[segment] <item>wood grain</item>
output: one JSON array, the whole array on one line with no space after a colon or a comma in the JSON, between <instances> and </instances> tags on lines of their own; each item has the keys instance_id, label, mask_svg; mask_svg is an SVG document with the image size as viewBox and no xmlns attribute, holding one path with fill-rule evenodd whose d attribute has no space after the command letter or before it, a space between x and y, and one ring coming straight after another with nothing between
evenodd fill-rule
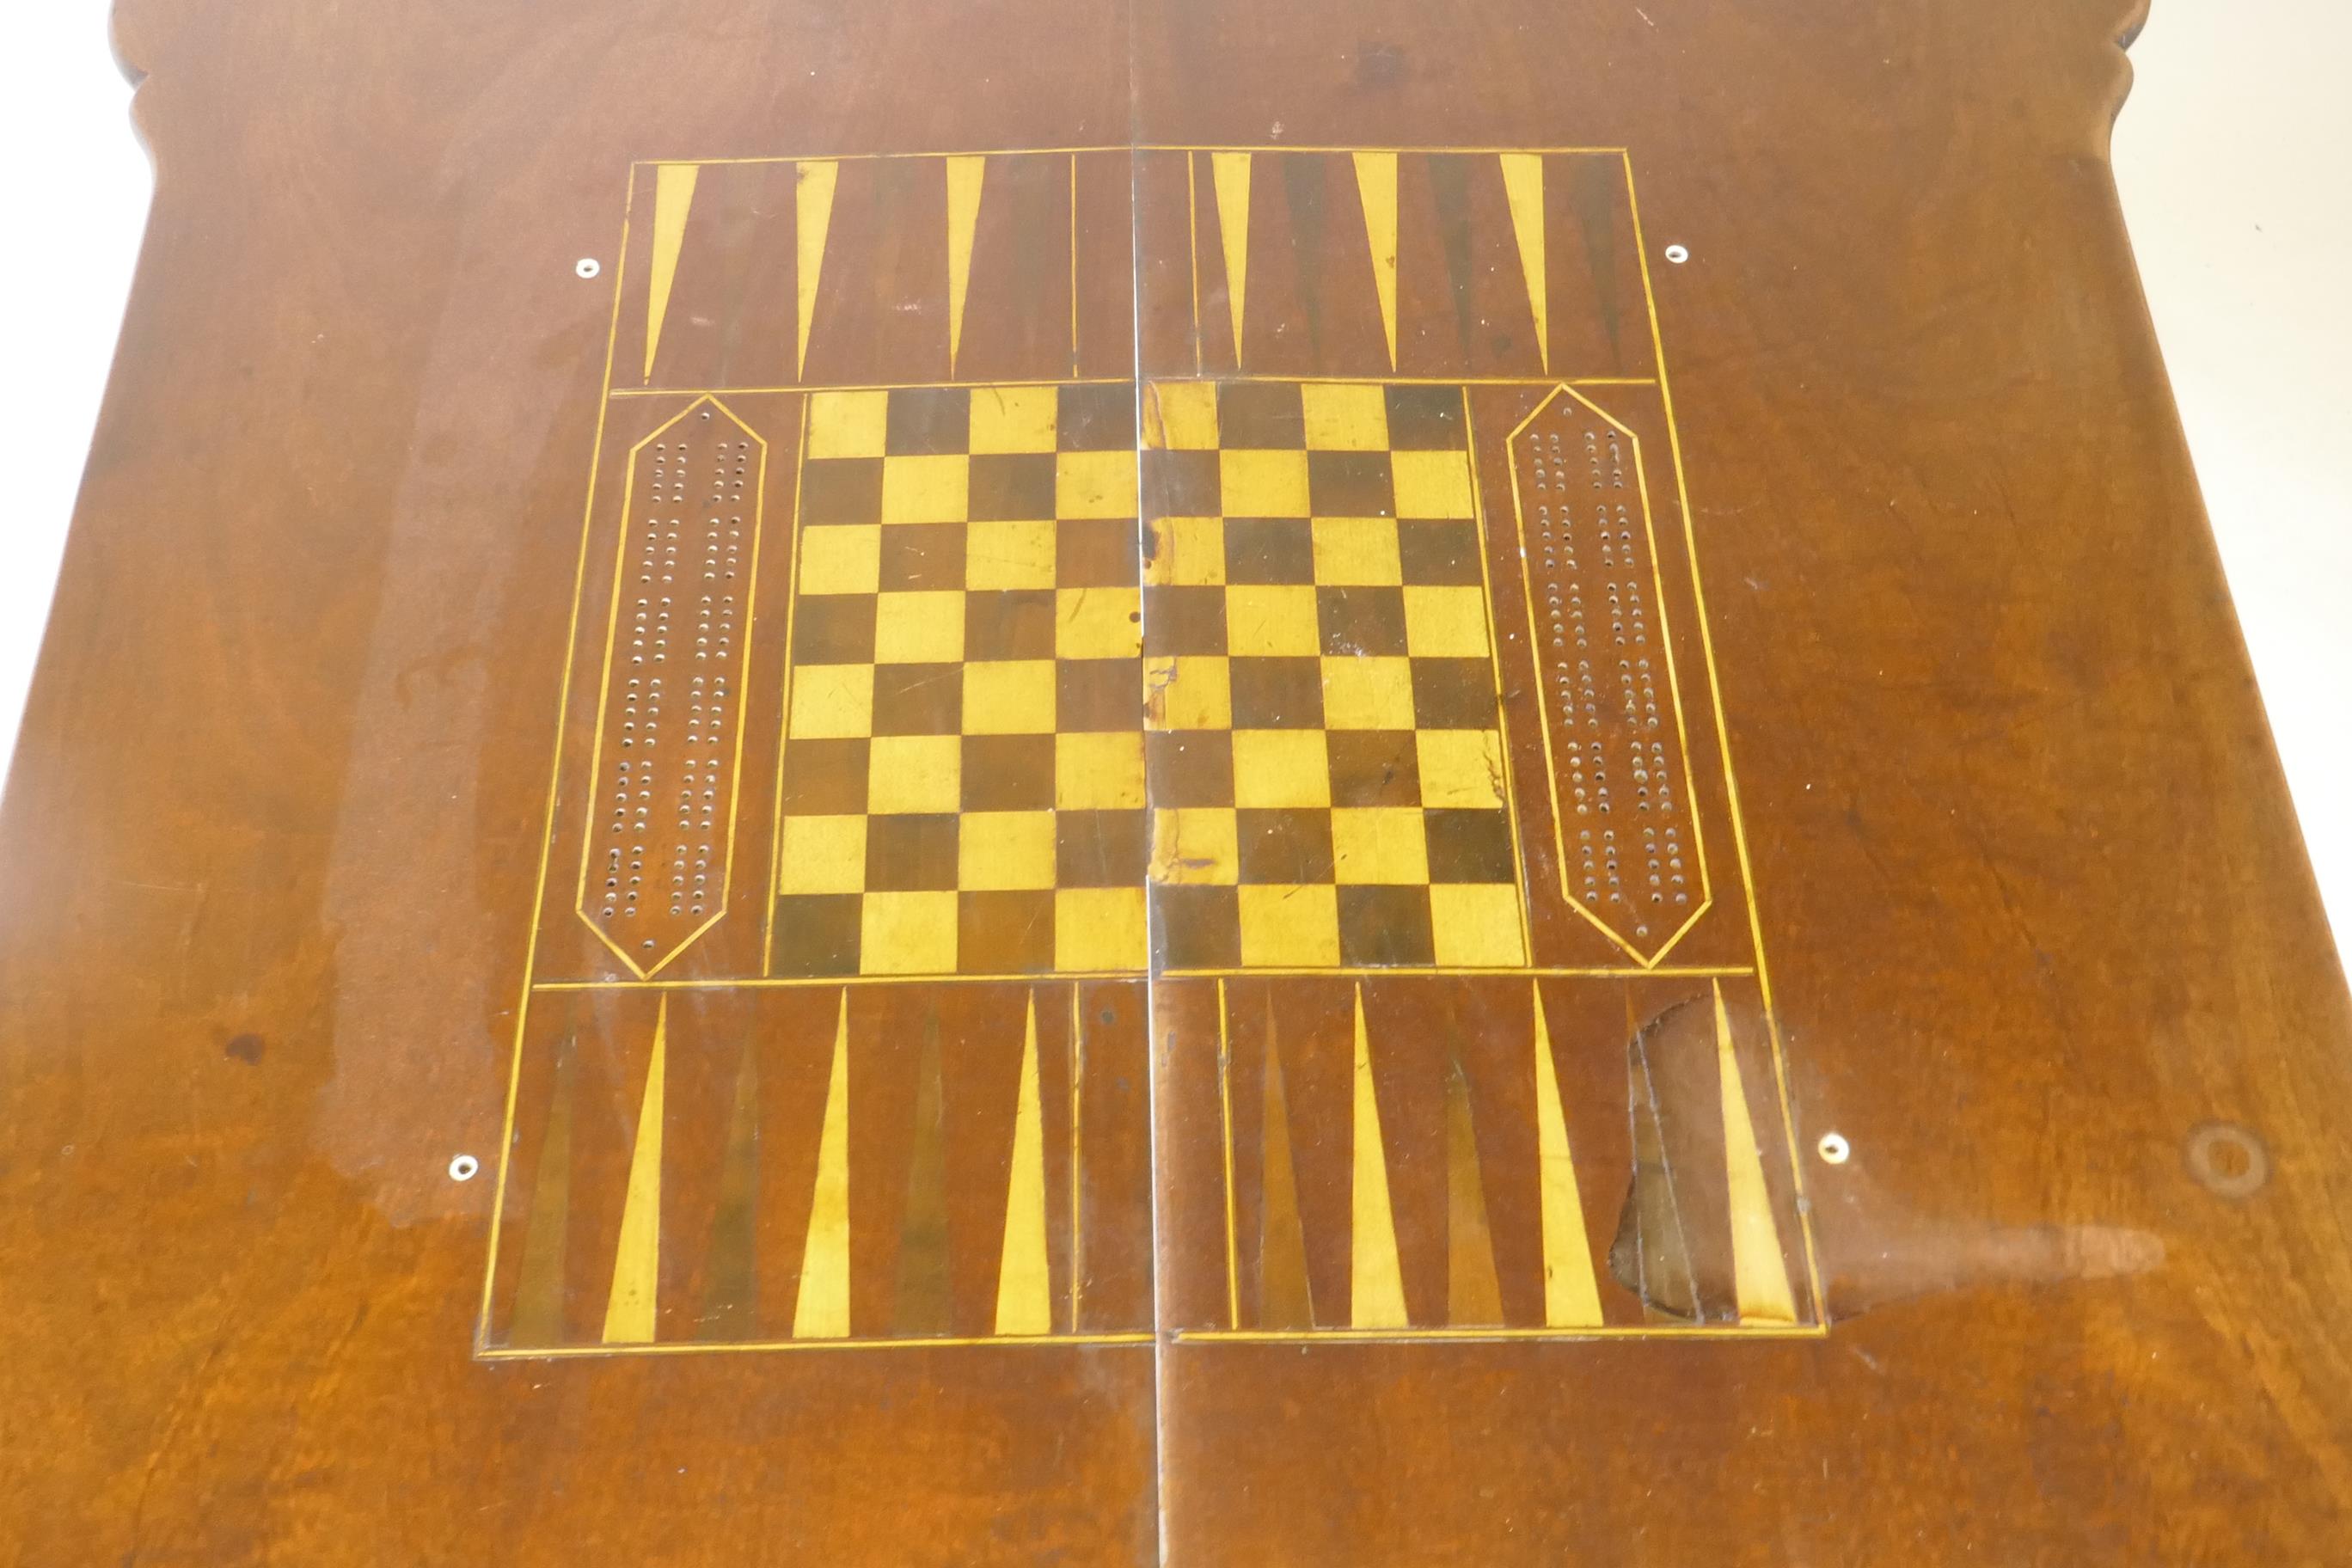
<instances>
[{"instance_id":1,"label":"wood grain","mask_svg":"<svg viewBox=\"0 0 2352 1568\"><path fill-rule=\"evenodd\" d=\"M709 0L381 7L118 0L116 33L158 171L155 206L0 821L0 1556L43 1563L1645 1563L2333 1562L2351 1544L2347 1002L2179 432L2105 163L2136 6L1654 0L1643 6L1041 0L1017 10ZM1668 668L1580 752L1570 605ZM600 858L606 808L655 733L669 744L651 870ZM866 668L866 732L794 729L808 670ZM681 564L740 603L637 607L628 574L664 573L674 511ZM1532 496L1572 477L1638 498L1549 534ZM646 453L710 415L730 446L693 455L655 491ZM676 654L689 707L630 688L635 652ZM1694 895L1685 928L1643 913L1651 861Z\"/></svg>"}]
</instances>

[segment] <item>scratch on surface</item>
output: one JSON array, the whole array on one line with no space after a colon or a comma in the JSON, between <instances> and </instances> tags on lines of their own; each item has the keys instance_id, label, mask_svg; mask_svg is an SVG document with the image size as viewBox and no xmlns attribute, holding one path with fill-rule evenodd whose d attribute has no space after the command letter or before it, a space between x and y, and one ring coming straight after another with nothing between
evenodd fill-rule
<instances>
[{"instance_id":1,"label":"scratch on surface","mask_svg":"<svg viewBox=\"0 0 2352 1568\"><path fill-rule=\"evenodd\" d=\"M234 1319L225 1319L205 1356L173 1403L163 1429L148 1457L130 1521L130 1543L122 1560L125 1568L130 1568L139 1560L143 1517L155 1477L180 1430L184 1418L193 1405L201 1404L205 1378L233 1334Z\"/></svg>"},{"instance_id":2,"label":"scratch on surface","mask_svg":"<svg viewBox=\"0 0 2352 1568\"><path fill-rule=\"evenodd\" d=\"M192 896L201 899L206 891L206 884L152 883L120 877L113 877L109 879L117 885L161 892Z\"/></svg>"}]
</instances>

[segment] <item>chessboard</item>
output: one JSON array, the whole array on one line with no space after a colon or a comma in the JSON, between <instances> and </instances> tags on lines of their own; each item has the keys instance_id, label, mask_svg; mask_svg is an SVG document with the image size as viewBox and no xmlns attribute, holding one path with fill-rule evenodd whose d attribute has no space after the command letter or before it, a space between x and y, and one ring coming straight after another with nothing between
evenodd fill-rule
<instances>
[{"instance_id":1,"label":"chessboard","mask_svg":"<svg viewBox=\"0 0 2352 1568\"><path fill-rule=\"evenodd\" d=\"M1170 382L1146 387L1139 475L1134 396L1127 384L905 388L813 393L798 484L771 975L998 975L1142 973L1149 923L1169 972L1522 966L1528 950L1465 408L1458 388L1276 382Z\"/></svg>"},{"instance_id":2,"label":"chessboard","mask_svg":"<svg viewBox=\"0 0 2352 1568\"><path fill-rule=\"evenodd\" d=\"M791 974L1134 973L1144 969L1146 820L1134 393L1120 384L813 393L800 480L771 973Z\"/></svg>"}]
</instances>

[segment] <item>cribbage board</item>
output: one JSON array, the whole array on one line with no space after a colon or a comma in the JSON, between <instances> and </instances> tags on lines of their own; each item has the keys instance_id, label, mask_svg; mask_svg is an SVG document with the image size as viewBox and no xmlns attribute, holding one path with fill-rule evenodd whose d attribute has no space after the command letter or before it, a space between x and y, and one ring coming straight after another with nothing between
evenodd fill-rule
<instances>
[{"instance_id":1,"label":"cribbage board","mask_svg":"<svg viewBox=\"0 0 2352 1568\"><path fill-rule=\"evenodd\" d=\"M636 165L614 297L614 378L587 510L573 651L479 1352L489 1357L707 1348L1335 1337L1410 1341L1820 1332L1817 1294L1712 667L1626 159L1613 152L1200 149L1136 153L1134 235L1110 229L1098 194L1129 162L1118 150ZM1096 340L1088 261L1123 276L1134 245L1171 247L1173 299L1146 286L1135 341ZM588 1081L641 1107L591 1158L571 1105ZM789 342L728 337L730 313L790 291ZM786 1151L790 1183L728 1209ZM1579 1178L1593 1161L1637 1173L1622 1194ZM560 1258L534 1215L553 1202L567 1240Z\"/></svg>"}]
</instances>

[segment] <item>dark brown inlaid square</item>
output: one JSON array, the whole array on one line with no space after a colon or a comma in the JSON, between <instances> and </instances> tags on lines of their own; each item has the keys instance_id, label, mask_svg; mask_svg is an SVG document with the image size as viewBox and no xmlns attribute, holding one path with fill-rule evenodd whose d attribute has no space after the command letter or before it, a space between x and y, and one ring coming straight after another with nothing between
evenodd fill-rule
<instances>
[{"instance_id":1,"label":"dark brown inlaid square","mask_svg":"<svg viewBox=\"0 0 2352 1568\"><path fill-rule=\"evenodd\" d=\"M1496 725L1496 703L1492 666L1484 658L1412 658L1412 668L1415 724L1422 729L1491 729Z\"/></svg>"},{"instance_id":2,"label":"dark brown inlaid square","mask_svg":"<svg viewBox=\"0 0 2352 1568\"><path fill-rule=\"evenodd\" d=\"M1056 814L1057 864L1056 882L1059 887L1137 887L1145 881L1148 858L1148 812L1139 810L1065 811Z\"/></svg>"},{"instance_id":3,"label":"dark brown inlaid square","mask_svg":"<svg viewBox=\"0 0 2352 1568\"><path fill-rule=\"evenodd\" d=\"M1297 383L1238 382L1223 384L1217 388L1220 444L1226 449L1251 448L1304 449L1306 444L1302 394Z\"/></svg>"},{"instance_id":4,"label":"dark brown inlaid square","mask_svg":"<svg viewBox=\"0 0 2352 1568\"><path fill-rule=\"evenodd\" d=\"M873 523L880 518L883 459L876 458L807 458L803 465L799 486L798 516L803 525Z\"/></svg>"},{"instance_id":5,"label":"dark brown inlaid square","mask_svg":"<svg viewBox=\"0 0 2352 1568\"><path fill-rule=\"evenodd\" d=\"M1004 974L1051 971L1055 958L1055 908L1052 889L965 891L958 895L958 969L964 973Z\"/></svg>"},{"instance_id":6,"label":"dark brown inlaid square","mask_svg":"<svg viewBox=\"0 0 2352 1568\"><path fill-rule=\"evenodd\" d=\"M1335 863L1329 812L1320 808L1244 809L1236 813L1239 875L1241 882L1257 884L1319 884L1333 881Z\"/></svg>"},{"instance_id":7,"label":"dark brown inlaid square","mask_svg":"<svg viewBox=\"0 0 2352 1568\"><path fill-rule=\"evenodd\" d=\"M1398 533L1402 578L1407 584L1479 585L1485 582L1476 524L1465 520L1446 521L1410 521L1400 524Z\"/></svg>"},{"instance_id":8,"label":"dark brown inlaid square","mask_svg":"<svg viewBox=\"0 0 2352 1568\"><path fill-rule=\"evenodd\" d=\"M1420 804L1417 745L1412 731L1334 731L1327 735L1332 804L1337 807L1409 806Z\"/></svg>"},{"instance_id":9,"label":"dark brown inlaid square","mask_svg":"<svg viewBox=\"0 0 2352 1568\"><path fill-rule=\"evenodd\" d=\"M875 654L877 600L873 595L805 595L796 605L793 625L793 658L795 664L871 663Z\"/></svg>"},{"instance_id":10,"label":"dark brown inlaid square","mask_svg":"<svg viewBox=\"0 0 2352 1568\"><path fill-rule=\"evenodd\" d=\"M1029 454L976 454L971 460L968 486L967 512L971 521L1044 521L1055 515L1056 474L1055 458L1051 453Z\"/></svg>"},{"instance_id":11,"label":"dark brown inlaid square","mask_svg":"<svg viewBox=\"0 0 2352 1568\"><path fill-rule=\"evenodd\" d=\"M970 444L970 390L963 388L909 388L892 391L888 395L885 451L891 456L966 453Z\"/></svg>"},{"instance_id":12,"label":"dark brown inlaid square","mask_svg":"<svg viewBox=\"0 0 2352 1568\"><path fill-rule=\"evenodd\" d=\"M1432 809L1424 814L1430 879L1433 883L1513 882L1515 879L1507 815L1501 809Z\"/></svg>"},{"instance_id":13,"label":"dark brown inlaid square","mask_svg":"<svg viewBox=\"0 0 2352 1568\"><path fill-rule=\"evenodd\" d=\"M1136 445L1136 391L1132 383L1119 383L1064 385L1059 390L1056 431L1058 448L1065 451L1131 450Z\"/></svg>"},{"instance_id":14,"label":"dark brown inlaid square","mask_svg":"<svg viewBox=\"0 0 2352 1568\"><path fill-rule=\"evenodd\" d=\"M1467 443L1461 397L1456 389L1445 386L1391 386L1385 389L1390 447L1402 450L1448 450L1464 448Z\"/></svg>"},{"instance_id":15,"label":"dark brown inlaid square","mask_svg":"<svg viewBox=\"0 0 2352 1568\"><path fill-rule=\"evenodd\" d=\"M1394 514L1394 495L1390 461L1386 452L1318 450L1308 454L1309 493L1312 514L1320 517L1385 517Z\"/></svg>"},{"instance_id":16,"label":"dark brown inlaid square","mask_svg":"<svg viewBox=\"0 0 2352 1568\"><path fill-rule=\"evenodd\" d=\"M1317 591L1318 619L1323 652L1330 656L1402 656L1408 651L1407 632L1402 589L1390 586L1319 586Z\"/></svg>"},{"instance_id":17,"label":"dark brown inlaid square","mask_svg":"<svg viewBox=\"0 0 2352 1568\"><path fill-rule=\"evenodd\" d=\"M1162 886L1150 888L1150 912L1157 963L1169 969L1237 968L1240 960L1238 889L1229 886Z\"/></svg>"},{"instance_id":18,"label":"dark brown inlaid square","mask_svg":"<svg viewBox=\"0 0 2352 1568\"><path fill-rule=\"evenodd\" d=\"M1057 728L1064 732L1140 730L1143 723L1144 697L1141 658L1122 659L1064 660L1057 665Z\"/></svg>"},{"instance_id":19,"label":"dark brown inlaid square","mask_svg":"<svg viewBox=\"0 0 2352 1568\"><path fill-rule=\"evenodd\" d=\"M1337 892L1341 963L1349 965L1424 965L1434 962L1433 917L1426 886L1341 886Z\"/></svg>"},{"instance_id":20,"label":"dark brown inlaid square","mask_svg":"<svg viewBox=\"0 0 2352 1568\"><path fill-rule=\"evenodd\" d=\"M1222 484L1219 454L1214 450L1152 451L1143 453L1143 503L1151 517L1214 517L1222 511Z\"/></svg>"},{"instance_id":21,"label":"dark brown inlaid square","mask_svg":"<svg viewBox=\"0 0 2352 1568\"><path fill-rule=\"evenodd\" d=\"M1237 584L1302 584L1315 582L1311 525L1307 519L1228 519L1223 527L1227 583Z\"/></svg>"},{"instance_id":22,"label":"dark brown inlaid square","mask_svg":"<svg viewBox=\"0 0 2352 1568\"><path fill-rule=\"evenodd\" d=\"M1233 725L1239 729L1317 728L1324 722L1320 661L1313 658L1234 658L1229 664Z\"/></svg>"},{"instance_id":23,"label":"dark brown inlaid square","mask_svg":"<svg viewBox=\"0 0 2352 1568\"><path fill-rule=\"evenodd\" d=\"M877 735L931 734L957 734L961 727L962 665L933 663L877 666L874 672L873 732Z\"/></svg>"},{"instance_id":24,"label":"dark brown inlaid square","mask_svg":"<svg viewBox=\"0 0 2352 1568\"><path fill-rule=\"evenodd\" d=\"M1143 612L1144 650L1148 656L1220 655L1226 651L1226 618L1224 589L1215 586L1156 586L1144 589Z\"/></svg>"},{"instance_id":25,"label":"dark brown inlaid square","mask_svg":"<svg viewBox=\"0 0 2352 1568\"><path fill-rule=\"evenodd\" d=\"M983 661L1050 658L1054 656L1055 601L1053 589L969 591L965 597L965 655L968 660Z\"/></svg>"},{"instance_id":26,"label":"dark brown inlaid square","mask_svg":"<svg viewBox=\"0 0 2352 1568\"><path fill-rule=\"evenodd\" d=\"M1150 799L1156 807L1231 806L1235 801L1232 741L1229 731L1151 732L1146 736L1147 786Z\"/></svg>"},{"instance_id":27,"label":"dark brown inlaid square","mask_svg":"<svg viewBox=\"0 0 2352 1568\"><path fill-rule=\"evenodd\" d=\"M961 523L931 523L928 524L886 524L879 529L878 587L883 591L955 590L964 587L967 530Z\"/></svg>"},{"instance_id":28,"label":"dark brown inlaid square","mask_svg":"<svg viewBox=\"0 0 2352 1568\"><path fill-rule=\"evenodd\" d=\"M794 738L785 746L782 808L786 815L847 815L862 813L866 807L870 745L866 739Z\"/></svg>"},{"instance_id":29,"label":"dark brown inlaid square","mask_svg":"<svg viewBox=\"0 0 2352 1568\"><path fill-rule=\"evenodd\" d=\"M1054 735L1048 734L966 736L961 742L961 800L965 811L1013 811L1049 809L1054 805L1055 769Z\"/></svg>"},{"instance_id":30,"label":"dark brown inlaid square","mask_svg":"<svg viewBox=\"0 0 2352 1568\"><path fill-rule=\"evenodd\" d=\"M959 817L953 814L877 814L866 818L866 889L870 891L950 890L959 886Z\"/></svg>"},{"instance_id":31,"label":"dark brown inlaid square","mask_svg":"<svg viewBox=\"0 0 2352 1568\"><path fill-rule=\"evenodd\" d=\"M1139 582L1138 530L1132 519L1064 520L1055 526L1056 559L1056 587L1134 586Z\"/></svg>"},{"instance_id":32,"label":"dark brown inlaid square","mask_svg":"<svg viewBox=\"0 0 2352 1568\"><path fill-rule=\"evenodd\" d=\"M837 895L786 895L775 900L771 973L781 975L854 974L859 970L862 916L862 896L853 893Z\"/></svg>"}]
</instances>

